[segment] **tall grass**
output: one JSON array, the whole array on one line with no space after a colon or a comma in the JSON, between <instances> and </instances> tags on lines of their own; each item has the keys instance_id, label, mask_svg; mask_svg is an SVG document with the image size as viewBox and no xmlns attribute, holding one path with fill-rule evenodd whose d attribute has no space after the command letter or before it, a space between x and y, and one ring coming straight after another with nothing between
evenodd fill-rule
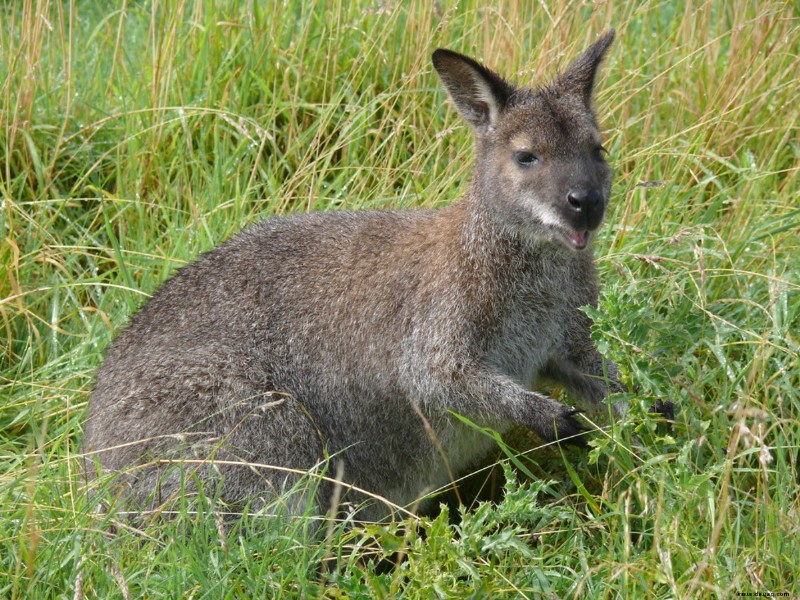
<instances>
[{"instance_id":1,"label":"tall grass","mask_svg":"<svg viewBox=\"0 0 800 600\"><path fill-rule=\"evenodd\" d=\"M509 2L490 7L478 2L152 1L97 2L26 0L0 6L0 468L0 596L13 598L86 597L254 597L320 595L325 584L353 597L537 597L728 597L738 592L800 592L799 454L800 353L800 140L800 14L791 2ZM440 45L475 55L517 81L541 83L611 25L619 34L598 85L598 108L616 174L612 211L597 250L606 288L595 316L597 341L635 387L629 421L597 434L590 454L537 451L515 460L503 501L472 507L455 526L443 515L400 531L384 526L336 528L322 541L306 519L247 519L221 527L212 510L136 525L94 511L79 461L81 426L95 368L113 332L173 270L260 217L296 211L444 205L456 198L470 174L470 133L449 105L430 67L429 53ZM653 399L672 399L679 409L672 432L646 413ZM396 570L380 571L378 560L398 551L406 558ZM332 554L340 566L325 577L316 574L323 557Z\"/></svg>"}]
</instances>

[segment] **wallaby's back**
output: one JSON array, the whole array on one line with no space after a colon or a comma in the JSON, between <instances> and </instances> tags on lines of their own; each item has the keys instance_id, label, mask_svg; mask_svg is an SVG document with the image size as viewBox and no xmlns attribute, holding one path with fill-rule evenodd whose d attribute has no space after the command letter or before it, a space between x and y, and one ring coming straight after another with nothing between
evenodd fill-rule
<instances>
[{"instance_id":1,"label":"wallaby's back","mask_svg":"<svg viewBox=\"0 0 800 600\"><path fill-rule=\"evenodd\" d=\"M342 464L344 481L402 504L411 503L423 490L440 486L487 451L489 438L460 422L452 412L501 431L521 422L546 439L568 438L581 432L572 409L528 389L535 379L552 377L589 405L597 405L608 392L601 375L609 373L616 388L614 365L605 365L588 338L589 321L577 308L595 301L597 292L590 243L605 210L612 175L598 151L599 137L590 103L595 70L614 34L607 35L593 46L549 88L538 93L514 88L474 61L448 51L437 51L433 60L457 107L475 129L478 146L476 170L470 190L461 200L442 210L335 212L271 219L255 225L189 265L162 286L113 343L99 372L86 427L86 447L107 471L127 471L121 480L140 504L159 503L182 488L181 460L198 459L190 464L202 481L221 481L223 498L233 503L265 502L298 479L294 474L256 464L308 471L333 455ZM323 485L314 503L325 511L331 487ZM374 504L370 516L380 516L386 509Z\"/></svg>"}]
</instances>

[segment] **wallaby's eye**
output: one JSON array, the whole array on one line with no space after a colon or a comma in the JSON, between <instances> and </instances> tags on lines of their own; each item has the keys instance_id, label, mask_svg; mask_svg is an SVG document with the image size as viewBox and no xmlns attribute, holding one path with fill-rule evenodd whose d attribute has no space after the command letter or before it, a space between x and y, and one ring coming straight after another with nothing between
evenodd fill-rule
<instances>
[{"instance_id":1,"label":"wallaby's eye","mask_svg":"<svg viewBox=\"0 0 800 600\"><path fill-rule=\"evenodd\" d=\"M599 161L604 161L606 156L607 156L608 152L605 148L601 146L597 146L593 151L593 155L595 159Z\"/></svg>"},{"instance_id":2,"label":"wallaby's eye","mask_svg":"<svg viewBox=\"0 0 800 600\"><path fill-rule=\"evenodd\" d=\"M525 151L518 151L514 153L513 157L516 163L524 167L528 167L536 164L539 160L535 155L529 152Z\"/></svg>"}]
</instances>

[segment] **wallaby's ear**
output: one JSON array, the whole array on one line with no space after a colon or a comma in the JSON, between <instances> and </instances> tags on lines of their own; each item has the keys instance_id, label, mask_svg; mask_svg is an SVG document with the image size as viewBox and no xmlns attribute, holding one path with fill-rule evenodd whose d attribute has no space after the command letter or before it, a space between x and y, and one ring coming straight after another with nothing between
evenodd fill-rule
<instances>
[{"instance_id":1,"label":"wallaby's ear","mask_svg":"<svg viewBox=\"0 0 800 600\"><path fill-rule=\"evenodd\" d=\"M614 40L615 30L611 29L584 51L582 55L571 64L566 71L557 77L552 86L561 93L581 95L587 107L590 106L592 97L596 73L608 48Z\"/></svg>"},{"instance_id":2,"label":"wallaby's ear","mask_svg":"<svg viewBox=\"0 0 800 600\"><path fill-rule=\"evenodd\" d=\"M467 56L445 49L437 49L432 56L433 64L458 111L477 131L485 131L492 128L514 90L512 86L492 71Z\"/></svg>"}]
</instances>

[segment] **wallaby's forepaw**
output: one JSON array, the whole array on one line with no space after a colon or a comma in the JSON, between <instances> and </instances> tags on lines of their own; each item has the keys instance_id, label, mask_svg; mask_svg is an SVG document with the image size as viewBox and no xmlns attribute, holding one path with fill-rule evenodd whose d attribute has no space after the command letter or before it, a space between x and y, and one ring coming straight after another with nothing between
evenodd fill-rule
<instances>
[{"instance_id":1,"label":"wallaby's forepaw","mask_svg":"<svg viewBox=\"0 0 800 600\"><path fill-rule=\"evenodd\" d=\"M675 414L675 405L670 401L656 400L650 410L651 414L657 414L666 422L658 425L659 432L668 434L672 434Z\"/></svg>"},{"instance_id":2,"label":"wallaby's forepaw","mask_svg":"<svg viewBox=\"0 0 800 600\"><path fill-rule=\"evenodd\" d=\"M671 401L657 400L653 405L650 412L656 414L658 414L665 418L668 421L674 421L674 416L675 406Z\"/></svg>"},{"instance_id":3,"label":"wallaby's forepaw","mask_svg":"<svg viewBox=\"0 0 800 600\"><path fill-rule=\"evenodd\" d=\"M583 447L587 446L587 439L585 434L588 430L577 420L576 415L582 413L582 410L566 406L564 406L562 412L553 420L554 432L553 440L554 439L562 443Z\"/></svg>"}]
</instances>

